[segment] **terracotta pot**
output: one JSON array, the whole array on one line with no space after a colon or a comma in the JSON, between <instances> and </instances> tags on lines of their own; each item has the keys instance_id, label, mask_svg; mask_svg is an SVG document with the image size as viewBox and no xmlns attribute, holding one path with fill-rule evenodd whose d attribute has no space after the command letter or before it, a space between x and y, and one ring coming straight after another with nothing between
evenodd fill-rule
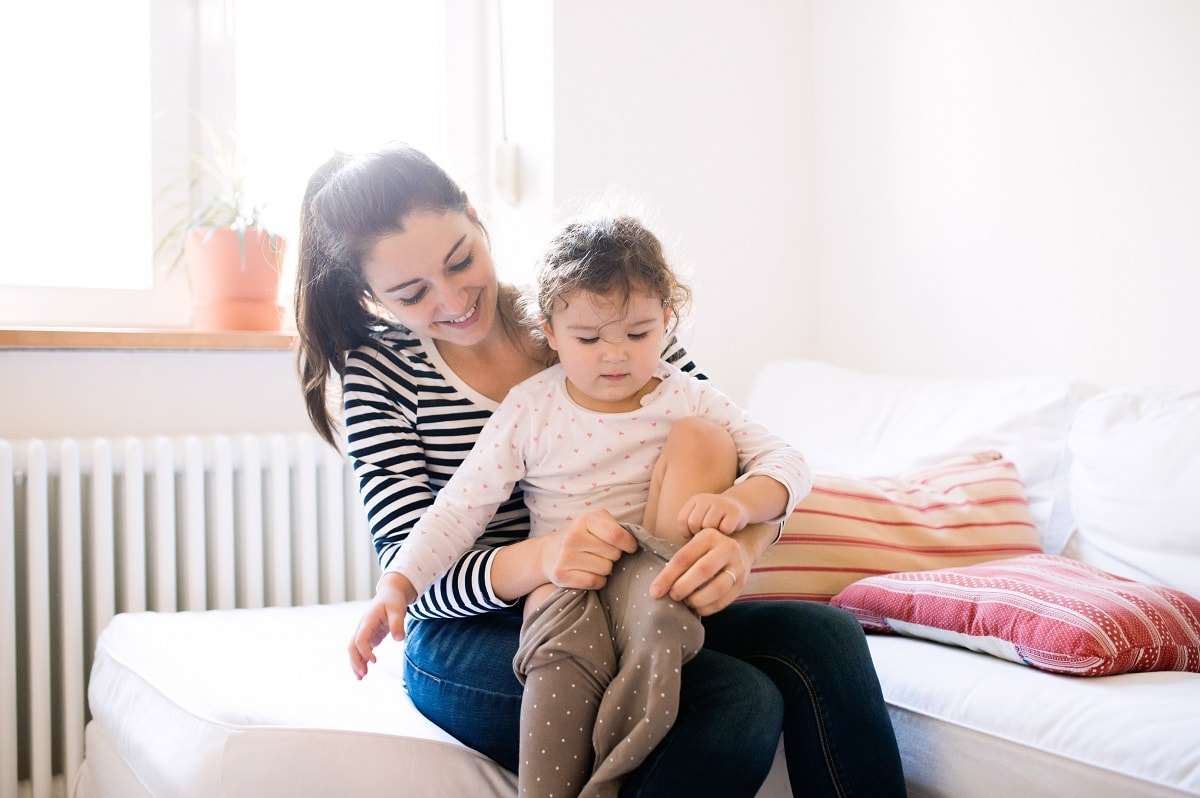
<instances>
[{"instance_id":1,"label":"terracotta pot","mask_svg":"<svg viewBox=\"0 0 1200 798\"><path fill-rule=\"evenodd\" d=\"M280 330L283 308L277 304L277 297L284 242L258 229L247 230L244 239L244 253L240 250L237 231L226 228L196 230L190 233L185 242L184 253L188 272L193 328L207 330Z\"/></svg>"}]
</instances>

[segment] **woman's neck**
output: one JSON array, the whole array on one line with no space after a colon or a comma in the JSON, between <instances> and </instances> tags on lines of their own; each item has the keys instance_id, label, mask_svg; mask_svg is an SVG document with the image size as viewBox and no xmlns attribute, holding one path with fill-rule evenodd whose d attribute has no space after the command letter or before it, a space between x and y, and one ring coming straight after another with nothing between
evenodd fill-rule
<instances>
[{"instance_id":1,"label":"woman's neck","mask_svg":"<svg viewBox=\"0 0 1200 798\"><path fill-rule=\"evenodd\" d=\"M433 341L442 358L455 373L474 390L496 402L501 402L511 388L544 368L546 364L538 358L536 348L532 341L515 340L507 331L502 321L497 320L492 334L482 341L469 347L459 346L440 340Z\"/></svg>"}]
</instances>

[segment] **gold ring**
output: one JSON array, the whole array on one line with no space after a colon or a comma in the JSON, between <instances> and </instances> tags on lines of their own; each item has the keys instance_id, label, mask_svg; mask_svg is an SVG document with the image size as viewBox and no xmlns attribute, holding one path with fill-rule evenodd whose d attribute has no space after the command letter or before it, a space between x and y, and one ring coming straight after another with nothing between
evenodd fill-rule
<instances>
[{"instance_id":1,"label":"gold ring","mask_svg":"<svg viewBox=\"0 0 1200 798\"><path fill-rule=\"evenodd\" d=\"M733 584L736 588L737 581L737 577L730 569L726 568L721 571L726 574L731 578Z\"/></svg>"}]
</instances>

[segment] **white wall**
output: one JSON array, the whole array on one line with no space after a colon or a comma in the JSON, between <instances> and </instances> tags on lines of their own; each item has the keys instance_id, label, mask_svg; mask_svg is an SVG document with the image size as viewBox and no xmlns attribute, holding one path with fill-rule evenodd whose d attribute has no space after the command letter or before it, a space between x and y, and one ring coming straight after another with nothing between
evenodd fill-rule
<instances>
[{"instance_id":1,"label":"white wall","mask_svg":"<svg viewBox=\"0 0 1200 798\"><path fill-rule=\"evenodd\" d=\"M1200 5L1192 0L968 0L753 0L746 2L507 0L506 14L527 17L507 30L527 62L510 75L510 131L527 138L526 178L537 200L524 208L524 235L536 241L579 199L613 186L645 199L653 222L692 270L698 293L690 347L707 371L740 400L757 368L771 356L814 356L861 369L932 375L1074 374L1097 383L1200 381L1200 187ZM505 262L526 265L532 253Z\"/></svg>"},{"instance_id":2,"label":"white wall","mask_svg":"<svg viewBox=\"0 0 1200 798\"><path fill-rule=\"evenodd\" d=\"M735 399L744 400L752 374L770 357L815 356L853 367L891 372L945 375L1072 373L1097 382L1200 380L1200 63L1200 4L1189 0L752 0L734 5L723 0L503 0L507 38L509 134L523 151L523 200L516 208L495 201L489 211L502 264L519 277L555 220L581 197L611 186L641 197L698 288L690 345L698 361ZM219 428L288 431L307 428L288 353L0 352L0 437L98 428L103 434L209 431Z\"/></svg>"},{"instance_id":3,"label":"white wall","mask_svg":"<svg viewBox=\"0 0 1200 798\"><path fill-rule=\"evenodd\" d=\"M813 338L813 315L806 310L813 271L812 148L807 4L788 0L763 0L734 4L721 0L614 0L602 3L585 0L509 0L503 4L508 59L508 127L523 153L523 228L499 228L494 238L511 275L532 261L553 224L602 196L643 214L697 291L687 339L696 361L736 399L744 400L752 375L766 360L791 353ZM517 247L504 251L506 233L523 239ZM551 31L550 48L536 33Z\"/></svg>"},{"instance_id":4,"label":"white wall","mask_svg":"<svg viewBox=\"0 0 1200 798\"><path fill-rule=\"evenodd\" d=\"M971 374L1071 373L1101 383L1200 381L1200 76L1200 4L1192 0L1102 1L815 0L814 9L818 270L815 300L819 356L847 365L896 373Z\"/></svg>"},{"instance_id":5,"label":"white wall","mask_svg":"<svg viewBox=\"0 0 1200 798\"><path fill-rule=\"evenodd\" d=\"M293 432L309 430L291 352L131 351L0 350L0 438L200 434L215 432Z\"/></svg>"}]
</instances>

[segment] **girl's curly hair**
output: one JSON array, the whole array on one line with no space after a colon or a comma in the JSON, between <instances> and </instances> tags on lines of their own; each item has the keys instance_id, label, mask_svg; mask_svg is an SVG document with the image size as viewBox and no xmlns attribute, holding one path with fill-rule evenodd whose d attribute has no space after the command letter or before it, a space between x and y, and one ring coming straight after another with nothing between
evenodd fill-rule
<instances>
[{"instance_id":1,"label":"girl's curly hair","mask_svg":"<svg viewBox=\"0 0 1200 798\"><path fill-rule=\"evenodd\" d=\"M662 299L664 308L670 308L677 323L691 303L692 291L682 284L666 259L660 240L635 217L622 215L579 219L566 224L553 239L538 263L533 293L525 298L523 305L527 323L540 335L540 324L551 320L555 310L571 294L578 291L607 296L616 295L626 302L632 292L645 292Z\"/></svg>"}]
</instances>

